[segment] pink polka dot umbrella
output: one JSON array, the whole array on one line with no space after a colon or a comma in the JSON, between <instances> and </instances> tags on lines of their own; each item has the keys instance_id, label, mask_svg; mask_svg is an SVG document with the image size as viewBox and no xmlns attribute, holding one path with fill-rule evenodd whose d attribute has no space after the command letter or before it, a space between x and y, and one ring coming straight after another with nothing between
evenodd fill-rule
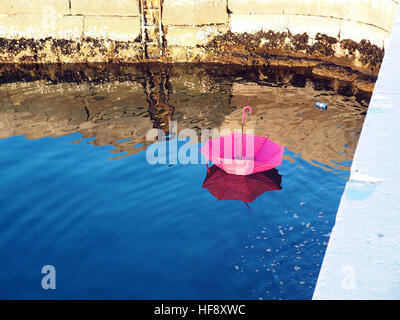
<instances>
[{"instance_id":1,"label":"pink polka dot umbrella","mask_svg":"<svg viewBox=\"0 0 400 320\"><path fill-rule=\"evenodd\" d=\"M199 151L205 155L206 159L222 169L227 173L238 175L249 175L254 173L266 171L281 165L284 149L284 147L265 137L244 134L243 131L244 118L246 109L252 111L251 107L247 106L243 108L242 119L242 132L235 132L229 135L209 140L205 144Z\"/></svg>"}]
</instances>

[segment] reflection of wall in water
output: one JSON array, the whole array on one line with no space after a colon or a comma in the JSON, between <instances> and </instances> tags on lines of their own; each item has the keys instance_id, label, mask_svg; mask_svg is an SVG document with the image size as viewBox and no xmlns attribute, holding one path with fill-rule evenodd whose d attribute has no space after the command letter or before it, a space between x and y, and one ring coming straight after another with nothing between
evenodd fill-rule
<instances>
[{"instance_id":1,"label":"reflection of wall in water","mask_svg":"<svg viewBox=\"0 0 400 320\"><path fill-rule=\"evenodd\" d=\"M89 143L96 145L113 145L117 148L113 152L126 152L129 156L147 148L146 133L153 128L158 128L168 133L170 121L174 119L174 106L179 104L179 110L177 114L178 128L201 128L203 124L199 117L212 119L208 123L214 127L221 124L224 118L218 109L229 104L228 96L220 93L220 86L208 87L213 81L204 74L182 74L181 71L174 73L168 67L152 66L140 67L126 66L125 74L121 75L116 71L105 70L100 66L82 69L78 66L62 67L49 66L44 70L37 70L33 67L18 66L17 70L11 69L7 70L8 66L4 66L3 81L8 78L7 73L18 78L0 86L0 100L4 106L0 112L0 137L4 138L17 135L25 135L29 140L49 136L54 137L63 136L76 132L82 133L83 137L97 137ZM206 111L199 110L205 101L210 101ZM130 139L130 141L118 142L116 141ZM12 82L16 80L24 80L21 82ZM57 82L60 78L65 82Z\"/></svg>"},{"instance_id":2,"label":"reflection of wall in water","mask_svg":"<svg viewBox=\"0 0 400 320\"><path fill-rule=\"evenodd\" d=\"M105 145L114 144L119 152L137 153L141 148L130 148L135 145L145 143L145 135L153 126L148 115L146 99L142 87L135 83L127 83L123 86L114 85L64 84L49 86L45 86L46 93L42 94L43 82L32 82L22 90L18 86L13 90L8 84L8 98L3 116L12 117L14 121L13 125L0 131L1 136L26 135L28 139L35 139L47 136L55 137L67 135L76 132L81 132L84 137L97 137L91 142L95 145ZM115 144L116 141L130 138L131 141ZM2 100L6 91L1 90Z\"/></svg>"},{"instance_id":3,"label":"reflection of wall in water","mask_svg":"<svg viewBox=\"0 0 400 320\"><path fill-rule=\"evenodd\" d=\"M97 137L91 143L95 145L116 145L116 152L125 152L129 155L145 149L148 144L145 138L148 129L159 128L168 133L170 119L178 121L178 130L191 127L199 133L202 128L219 128L240 129L241 108L248 103L254 107L254 113L247 117L246 128L255 128L255 134L265 135L286 146L290 150L300 154L303 159L333 165L332 160L338 162L352 158L364 117L366 101L362 103L356 100L348 84L330 80L312 82L306 73L283 70L266 70L254 69L234 70L230 67L222 72L220 67L174 66L152 66L140 67L126 66L119 70L100 65L76 70L65 67L49 67L42 70L29 69L2 71L3 81L12 75L19 75L21 82L11 78L8 83L0 86L0 99L3 103L0 118L0 137L26 135L29 140L47 136L57 137L80 131L84 137ZM328 111L323 112L315 108L313 104L317 99L329 103ZM347 96L338 96L333 90L339 91ZM337 150L345 150L341 155ZM131 139L120 143L116 141ZM139 148L132 147L141 144Z\"/></svg>"},{"instance_id":4,"label":"reflection of wall in water","mask_svg":"<svg viewBox=\"0 0 400 320\"><path fill-rule=\"evenodd\" d=\"M253 105L253 114L246 117L246 129L254 129L255 135L267 136L276 142L287 147L287 149L296 153L303 159L309 161L313 160L334 167L338 166L331 161L340 162L352 159L364 119L365 108L360 106L354 97L339 96L334 92L318 92L308 83L304 88L288 87L262 87L254 83L241 84L235 83L233 87L232 105L239 106L234 112L226 116L220 129L240 129L241 111L239 107L245 104ZM328 103L328 111L321 111L314 106L314 101L321 101Z\"/></svg>"},{"instance_id":5,"label":"reflection of wall in water","mask_svg":"<svg viewBox=\"0 0 400 320\"><path fill-rule=\"evenodd\" d=\"M163 69L165 68L160 68L159 73L152 73L155 72L149 69L151 68L146 68L145 79L144 88L145 86L145 92L149 106L149 112L152 120L154 124L154 128L161 129L167 136L169 131L169 122L173 120L174 108L169 102L169 95L172 91L172 87L169 78L168 73Z\"/></svg>"}]
</instances>

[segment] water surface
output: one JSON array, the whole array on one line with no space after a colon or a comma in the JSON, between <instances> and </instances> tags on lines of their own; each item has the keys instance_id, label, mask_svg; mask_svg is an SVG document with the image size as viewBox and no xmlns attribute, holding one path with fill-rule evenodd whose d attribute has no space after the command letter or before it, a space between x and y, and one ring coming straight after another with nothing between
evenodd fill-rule
<instances>
[{"instance_id":1,"label":"water surface","mask_svg":"<svg viewBox=\"0 0 400 320\"><path fill-rule=\"evenodd\" d=\"M0 91L0 298L73 299L311 299L363 122L370 97L352 88L351 83L315 78L307 69L247 69L236 67L189 65L165 66L120 66L104 65L82 66L55 65L51 66L1 66ZM146 150L153 142L146 141L146 132L155 127L167 133L172 120L177 121L178 129L240 129L241 108L248 103L255 110L247 119L246 126L286 147L283 162L277 169L281 179L281 190L264 192L247 206L241 201L219 200L202 186L207 173L206 166L199 164L149 165L146 160ZM57 290L41 289L42 265L54 265L57 272ZM315 101L328 102L328 110L323 112L314 106ZM178 147L187 142L178 140Z\"/></svg>"}]
</instances>

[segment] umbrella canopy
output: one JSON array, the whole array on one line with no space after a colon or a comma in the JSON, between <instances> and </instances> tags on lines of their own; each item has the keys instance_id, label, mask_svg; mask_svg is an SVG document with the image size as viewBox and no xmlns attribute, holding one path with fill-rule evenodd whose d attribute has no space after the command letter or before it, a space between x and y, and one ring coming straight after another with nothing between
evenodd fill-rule
<instances>
[{"instance_id":1,"label":"umbrella canopy","mask_svg":"<svg viewBox=\"0 0 400 320\"><path fill-rule=\"evenodd\" d=\"M246 175L266 171L281 165L283 155L284 147L265 137L249 135L238 132L235 132L229 135L209 140L205 144L200 150L205 155L206 159L222 169L227 173L238 175Z\"/></svg>"},{"instance_id":2,"label":"umbrella canopy","mask_svg":"<svg viewBox=\"0 0 400 320\"><path fill-rule=\"evenodd\" d=\"M250 175L244 176L228 174L218 167L214 165L208 171L202 187L206 189L219 200L239 200L245 202L245 203L254 201L255 199L266 191L281 190L281 181L282 177L275 168L265 172L261 172Z\"/></svg>"}]
</instances>

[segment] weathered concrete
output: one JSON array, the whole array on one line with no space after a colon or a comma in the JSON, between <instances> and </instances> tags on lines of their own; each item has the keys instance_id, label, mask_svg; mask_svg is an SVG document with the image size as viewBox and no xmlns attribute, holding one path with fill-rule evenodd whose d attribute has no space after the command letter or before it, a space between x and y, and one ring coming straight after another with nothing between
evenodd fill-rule
<instances>
[{"instance_id":1,"label":"weathered concrete","mask_svg":"<svg viewBox=\"0 0 400 320\"><path fill-rule=\"evenodd\" d=\"M326 21L331 20L352 21L370 25L386 31L390 32L395 17L393 13L396 11L398 1L390 0L382 0L378 1L372 0L336 0L332 1L288 0L282 1L280 0L229 0L228 3L229 10L234 14L249 15L257 14L258 15L279 15L290 16L294 15L299 16L321 17Z\"/></svg>"},{"instance_id":2,"label":"weathered concrete","mask_svg":"<svg viewBox=\"0 0 400 320\"><path fill-rule=\"evenodd\" d=\"M69 0L41 0L37 1L27 0L2 0L2 7L0 7L1 11L7 14L14 14L21 15L25 14L36 15L52 15L50 16L59 15L65 15L70 13L69 6Z\"/></svg>"},{"instance_id":3,"label":"weathered concrete","mask_svg":"<svg viewBox=\"0 0 400 320\"><path fill-rule=\"evenodd\" d=\"M83 36L86 37L106 39L129 42L127 41L134 41L140 34L140 17L119 17L85 16L84 21Z\"/></svg>"},{"instance_id":4,"label":"weathered concrete","mask_svg":"<svg viewBox=\"0 0 400 320\"><path fill-rule=\"evenodd\" d=\"M101 39L129 41L135 39L140 33L140 27L139 6L138 1L132 0L40 0L34 1L30 0L2 0L0 7L0 37L8 39L17 39L26 38L36 40L51 38L57 39L76 40L82 37L88 36Z\"/></svg>"},{"instance_id":5,"label":"weathered concrete","mask_svg":"<svg viewBox=\"0 0 400 320\"><path fill-rule=\"evenodd\" d=\"M205 26L197 27L191 26L169 26L168 31L166 37L169 46L194 47L200 45L205 45L214 39L216 36L224 34L227 32L228 26L226 25L209 25Z\"/></svg>"},{"instance_id":6,"label":"weathered concrete","mask_svg":"<svg viewBox=\"0 0 400 320\"><path fill-rule=\"evenodd\" d=\"M74 15L81 14L81 15L110 16L139 16L139 0L71 0L71 9L70 13Z\"/></svg>"},{"instance_id":7,"label":"weathered concrete","mask_svg":"<svg viewBox=\"0 0 400 320\"><path fill-rule=\"evenodd\" d=\"M314 299L400 299L400 165L400 132L399 128L400 114L400 97L398 85L400 81L400 66L398 58L400 50L400 10L399 10L389 45L387 49L355 154L350 177L343 194L333 230L331 235L314 294Z\"/></svg>"},{"instance_id":8,"label":"weathered concrete","mask_svg":"<svg viewBox=\"0 0 400 320\"><path fill-rule=\"evenodd\" d=\"M20 15L8 15L0 16L0 37L8 39L19 39L23 38L30 39L45 39L49 37L56 39L78 39L82 36L83 28L83 24L84 16L72 16L44 15L22 14ZM11 28L6 28L7 25L11 25Z\"/></svg>"},{"instance_id":9,"label":"weathered concrete","mask_svg":"<svg viewBox=\"0 0 400 320\"><path fill-rule=\"evenodd\" d=\"M377 75L398 4L397 0L256 0L164 0L162 11L162 49L152 45L140 46L142 36L139 0L3 0L0 4L0 41L8 45L9 40L17 40L12 46L0 47L0 62L27 63L66 62L113 61L136 62L149 61L172 62L203 62L236 63L248 65L297 64L314 65L316 60L346 66ZM70 48L61 48L65 43L57 40L76 41L65 45L78 50L88 39L97 41L102 47L95 46L93 52L82 50L77 54ZM145 0L145 7L157 8L159 1ZM160 32L158 26L152 31L146 28L148 37L154 40L159 38L149 34ZM281 58L296 58L289 63ZM120 42L125 42L126 46L121 46Z\"/></svg>"},{"instance_id":10,"label":"weathered concrete","mask_svg":"<svg viewBox=\"0 0 400 320\"><path fill-rule=\"evenodd\" d=\"M212 0L194 0L190 1L184 0L164 0L163 7L163 25L172 25L176 26L181 25L189 25L193 26L198 25L221 24L227 24L229 20L227 9L227 2L222 0L218 1Z\"/></svg>"}]
</instances>

